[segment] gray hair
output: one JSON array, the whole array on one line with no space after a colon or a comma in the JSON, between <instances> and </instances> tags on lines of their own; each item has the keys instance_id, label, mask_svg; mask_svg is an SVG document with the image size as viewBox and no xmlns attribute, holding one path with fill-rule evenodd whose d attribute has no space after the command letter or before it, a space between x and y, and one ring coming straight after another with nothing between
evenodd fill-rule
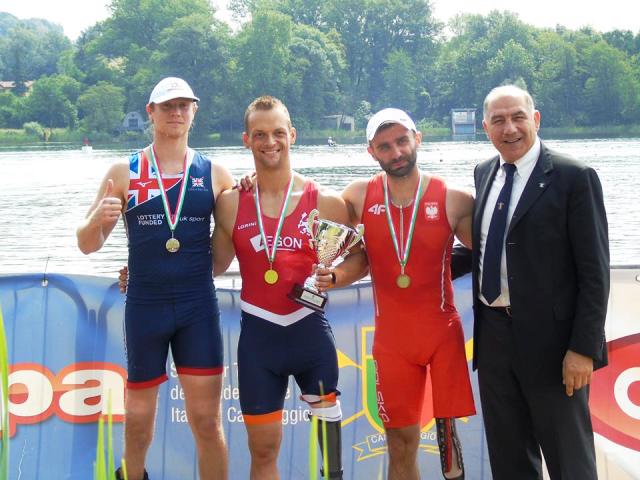
<instances>
[{"instance_id":1,"label":"gray hair","mask_svg":"<svg viewBox=\"0 0 640 480\"><path fill-rule=\"evenodd\" d=\"M524 97L526 105L531 115L533 115L535 108L534 101L529 92L513 84L497 86L491 90L485 98L483 105L483 118L487 119L488 107L490 102L502 96L512 96L516 97L520 96Z\"/></svg>"}]
</instances>

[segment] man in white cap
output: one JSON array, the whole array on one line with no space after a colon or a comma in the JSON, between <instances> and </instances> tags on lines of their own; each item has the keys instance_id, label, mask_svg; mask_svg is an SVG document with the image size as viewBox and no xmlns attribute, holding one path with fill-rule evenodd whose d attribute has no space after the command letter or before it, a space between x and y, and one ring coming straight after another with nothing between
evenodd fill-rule
<instances>
[{"instance_id":1,"label":"man in white cap","mask_svg":"<svg viewBox=\"0 0 640 480\"><path fill-rule=\"evenodd\" d=\"M152 91L146 109L153 128L153 143L112 166L105 176L84 222L77 231L79 249L86 254L100 250L122 214L127 234L129 254L128 264L129 276L125 314L125 333L128 373L125 409L125 439L124 456L129 480L149 479L145 467L145 458L152 439L159 385L167 380L166 363L169 345L184 394L186 411L196 444L201 480L223 479L227 477L227 453L221 424L220 405L223 353L217 301L213 282L210 226L216 200L222 191L232 187L233 181L230 172L188 147L188 133L197 110L197 99L188 83L179 78L169 77L160 81ZM120 468L116 477L124 478Z\"/></svg>"},{"instance_id":2,"label":"man in white cap","mask_svg":"<svg viewBox=\"0 0 640 480\"><path fill-rule=\"evenodd\" d=\"M389 455L388 479L418 480L417 455L421 427L421 416L428 366L433 389L433 407L443 474L446 479L464 479L464 472L461 449L456 432L454 418L476 414L469 378L461 322L454 305L450 263L454 236L470 248L473 198L469 193L446 186L443 180L420 170L416 164L421 135L411 118L402 109L386 108L375 114L367 124L368 151L384 170L368 180L357 180L349 185L342 194L353 216L352 223L364 223L366 256L355 254L336 267L318 271L318 286L324 289L346 285L364 276L369 268L373 284L376 309L373 354L376 367L378 411L386 432Z\"/></svg>"}]
</instances>

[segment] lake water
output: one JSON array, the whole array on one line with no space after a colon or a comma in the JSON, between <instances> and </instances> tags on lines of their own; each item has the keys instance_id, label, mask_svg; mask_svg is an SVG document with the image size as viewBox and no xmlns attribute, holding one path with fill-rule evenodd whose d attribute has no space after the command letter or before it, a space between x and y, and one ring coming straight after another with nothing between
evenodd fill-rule
<instances>
[{"instance_id":1,"label":"lake water","mask_svg":"<svg viewBox=\"0 0 640 480\"><path fill-rule=\"evenodd\" d=\"M126 240L123 226L120 222L100 252L85 256L76 247L75 227L80 223L93 199L100 181L111 163L130 154L128 150L94 150L92 154L82 153L79 148L73 150L53 149L44 150L34 147L15 151L0 150L0 176L2 187L0 191L0 273L74 273L115 276L119 267L127 262ZM640 265L640 201L638 197L640 178L640 139L576 140L546 141L547 145L579 158L597 170L603 185L609 226L612 265ZM371 176L380 169L368 154L364 145L343 145L333 148L322 146L296 146L292 153L292 163L295 169L318 180L321 184L340 190L354 179ZM427 142L420 148L418 159L420 167L443 177L451 184L473 191L473 168L476 163L493 155L494 149L489 142ZM200 148L207 156L229 168L236 177L254 168L250 152L240 147Z\"/></svg>"}]
</instances>

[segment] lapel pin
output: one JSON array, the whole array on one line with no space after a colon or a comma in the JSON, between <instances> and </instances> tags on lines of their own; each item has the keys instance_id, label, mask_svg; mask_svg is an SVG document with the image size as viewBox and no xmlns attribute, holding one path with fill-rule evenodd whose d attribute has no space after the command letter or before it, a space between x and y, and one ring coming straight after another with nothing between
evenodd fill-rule
<instances>
[{"instance_id":1,"label":"lapel pin","mask_svg":"<svg viewBox=\"0 0 640 480\"><path fill-rule=\"evenodd\" d=\"M540 184L539 182L539 188L544 188L545 184L546 183L541 182Z\"/></svg>"}]
</instances>

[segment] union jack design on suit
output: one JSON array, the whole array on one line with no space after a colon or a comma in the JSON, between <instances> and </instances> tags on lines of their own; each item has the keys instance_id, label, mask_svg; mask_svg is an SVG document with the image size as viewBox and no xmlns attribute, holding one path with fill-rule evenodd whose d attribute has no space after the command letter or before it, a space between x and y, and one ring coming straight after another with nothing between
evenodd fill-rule
<instances>
[{"instance_id":1,"label":"union jack design on suit","mask_svg":"<svg viewBox=\"0 0 640 480\"><path fill-rule=\"evenodd\" d=\"M131 209L161 194L156 179L156 172L144 153L144 151L139 151L138 155L134 155L130 163L128 199L127 209ZM168 190L181 180L181 175L175 176L163 176L164 186Z\"/></svg>"}]
</instances>

